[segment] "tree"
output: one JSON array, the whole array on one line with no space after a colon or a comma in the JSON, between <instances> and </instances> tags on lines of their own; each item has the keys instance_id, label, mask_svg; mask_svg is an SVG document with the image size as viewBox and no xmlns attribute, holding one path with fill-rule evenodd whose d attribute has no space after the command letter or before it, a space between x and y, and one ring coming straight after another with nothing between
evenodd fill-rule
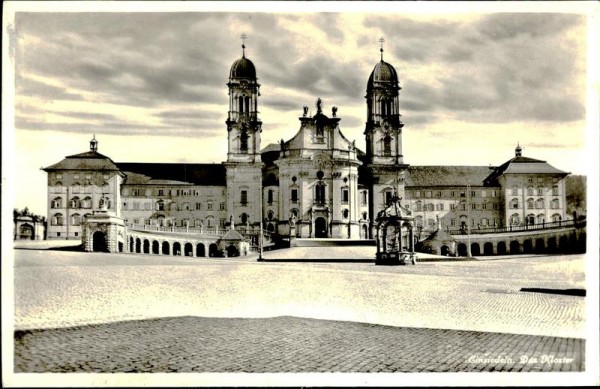
<instances>
[{"instance_id":1,"label":"tree","mask_svg":"<svg viewBox=\"0 0 600 389\"><path fill-rule=\"evenodd\" d=\"M586 194L586 176L582 175L573 175L567 177L565 182L566 198L566 210L569 215L576 211L578 215L585 215L587 211Z\"/></svg>"}]
</instances>

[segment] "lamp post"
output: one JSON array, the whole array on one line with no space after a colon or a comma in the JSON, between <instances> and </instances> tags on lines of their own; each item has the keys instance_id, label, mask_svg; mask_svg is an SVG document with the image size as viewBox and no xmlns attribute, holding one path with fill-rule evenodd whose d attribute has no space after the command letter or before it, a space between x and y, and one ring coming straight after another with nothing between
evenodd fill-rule
<instances>
[{"instance_id":1,"label":"lamp post","mask_svg":"<svg viewBox=\"0 0 600 389\"><path fill-rule=\"evenodd\" d=\"M351 239L351 215L352 217L351 206L351 167L350 156L352 148L352 145L348 145L348 165L349 169L348 182L348 206L349 210L348 219L348 239Z\"/></svg>"},{"instance_id":2,"label":"lamp post","mask_svg":"<svg viewBox=\"0 0 600 389\"><path fill-rule=\"evenodd\" d=\"M263 199L262 192L262 183L261 185L259 181L259 234L258 238L259 254L258 261L262 261L263 260L262 256L263 248L262 242L263 238L263 233L262 222L263 218L262 213L263 206L262 203Z\"/></svg>"},{"instance_id":3,"label":"lamp post","mask_svg":"<svg viewBox=\"0 0 600 389\"><path fill-rule=\"evenodd\" d=\"M471 185L467 184L467 236L468 240L467 249L467 255L469 258L472 257L471 248L470 227L470 207L471 209L470 200L470 186Z\"/></svg>"}]
</instances>

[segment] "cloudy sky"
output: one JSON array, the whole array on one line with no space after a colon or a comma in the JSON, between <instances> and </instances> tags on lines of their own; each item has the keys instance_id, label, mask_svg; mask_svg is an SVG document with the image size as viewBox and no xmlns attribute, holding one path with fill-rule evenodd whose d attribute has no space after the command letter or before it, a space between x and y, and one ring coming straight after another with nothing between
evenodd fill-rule
<instances>
[{"instance_id":1,"label":"cloudy sky","mask_svg":"<svg viewBox=\"0 0 600 389\"><path fill-rule=\"evenodd\" d=\"M518 141L524 149L524 155L545 160L562 170L584 174L586 119L587 20L585 14L545 13L414 13L389 10L385 12L312 12L308 13L230 12L93 12L79 13L17 12L8 29L14 63L14 128L2 128L14 131L15 205L46 215L46 174L38 169L60 161L64 156L86 151L93 133L99 141L99 151L118 162L220 162L226 159L227 80L231 64L241 56L241 34L246 33L246 56L254 62L261 85L259 108L263 122L263 147L282 138L289 139L297 132L303 105L312 107L320 96L326 114L337 105L342 132L364 150L365 93L368 77L380 58L378 38L384 37L384 60L396 67L401 83L400 108L405 125L403 137L405 162L414 165L498 165L512 157Z\"/></svg>"}]
</instances>

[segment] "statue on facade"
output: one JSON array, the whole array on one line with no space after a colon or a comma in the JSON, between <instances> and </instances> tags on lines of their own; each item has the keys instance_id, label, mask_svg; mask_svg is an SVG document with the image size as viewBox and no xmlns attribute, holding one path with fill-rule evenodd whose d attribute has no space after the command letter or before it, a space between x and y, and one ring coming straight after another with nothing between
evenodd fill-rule
<instances>
[{"instance_id":1,"label":"statue on facade","mask_svg":"<svg viewBox=\"0 0 600 389\"><path fill-rule=\"evenodd\" d=\"M319 98L318 97L316 104L317 110L317 114L321 114L322 112L322 100Z\"/></svg>"},{"instance_id":2,"label":"statue on facade","mask_svg":"<svg viewBox=\"0 0 600 389\"><path fill-rule=\"evenodd\" d=\"M309 108L308 106L304 106L303 109L303 116L306 117L308 113Z\"/></svg>"},{"instance_id":3,"label":"statue on facade","mask_svg":"<svg viewBox=\"0 0 600 389\"><path fill-rule=\"evenodd\" d=\"M293 213L292 215L289 219L290 227L295 227L296 223L296 217Z\"/></svg>"},{"instance_id":4,"label":"statue on facade","mask_svg":"<svg viewBox=\"0 0 600 389\"><path fill-rule=\"evenodd\" d=\"M333 106L332 109L332 116L335 117L336 117L337 112L338 108L339 107Z\"/></svg>"}]
</instances>

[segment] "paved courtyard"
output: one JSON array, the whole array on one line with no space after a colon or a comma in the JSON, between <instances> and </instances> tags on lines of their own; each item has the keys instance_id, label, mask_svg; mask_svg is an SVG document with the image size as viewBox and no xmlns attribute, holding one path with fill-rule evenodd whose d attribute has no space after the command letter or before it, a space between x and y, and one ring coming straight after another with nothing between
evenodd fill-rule
<instances>
[{"instance_id":1,"label":"paved courtyard","mask_svg":"<svg viewBox=\"0 0 600 389\"><path fill-rule=\"evenodd\" d=\"M420 263L416 266L382 267L369 263L300 263L275 261L275 252L264 254L274 262L255 262L255 258L201 259L122 254L86 254L65 251L15 250L15 371L190 372L350 372L493 371L582 371L585 347L585 297L554 293L570 289L585 289L583 256L526 257L485 261ZM298 258L318 251L333 258L370 256L374 247L306 248L277 252L277 258ZM521 288L543 288L547 293L522 292Z\"/></svg>"}]
</instances>

